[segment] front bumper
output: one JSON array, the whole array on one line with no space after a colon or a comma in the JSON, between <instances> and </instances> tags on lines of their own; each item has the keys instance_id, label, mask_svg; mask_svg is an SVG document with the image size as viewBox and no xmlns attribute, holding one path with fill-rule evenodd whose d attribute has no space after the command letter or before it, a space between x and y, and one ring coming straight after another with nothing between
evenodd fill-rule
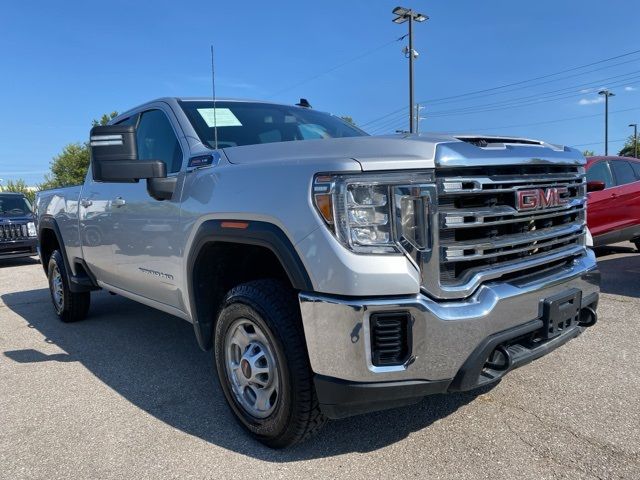
<instances>
[{"instance_id":1,"label":"front bumper","mask_svg":"<svg viewBox=\"0 0 640 480\"><path fill-rule=\"evenodd\" d=\"M542 327L543 300L573 289L581 290L581 308L597 306L600 277L593 252L589 251L570 265L544 275L527 277L516 281L486 283L469 298L455 301L437 302L423 295L385 298L342 298L306 293L299 295L303 322L311 366L315 374L319 400L328 416L338 417L404 403L428 394L454 390L465 390L491 382L477 376L495 346ZM382 367L373 365L369 337L369 319L371 314L385 311L408 311L412 318L412 358L403 365ZM495 381L508 371L543 355L581 333L582 327L577 326L530 351L520 350L512 366L490 380ZM374 397L378 402L366 401Z\"/></svg>"},{"instance_id":2,"label":"front bumper","mask_svg":"<svg viewBox=\"0 0 640 480\"><path fill-rule=\"evenodd\" d=\"M37 237L10 241L4 241L0 242L0 259L15 258L31 256L34 256L38 254L37 249Z\"/></svg>"}]
</instances>

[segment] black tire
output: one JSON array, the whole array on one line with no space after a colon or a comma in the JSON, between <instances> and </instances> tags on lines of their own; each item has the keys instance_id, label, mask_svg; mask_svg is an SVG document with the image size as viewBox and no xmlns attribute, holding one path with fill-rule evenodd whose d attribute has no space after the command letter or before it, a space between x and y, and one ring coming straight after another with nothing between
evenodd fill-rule
<instances>
[{"instance_id":1,"label":"black tire","mask_svg":"<svg viewBox=\"0 0 640 480\"><path fill-rule=\"evenodd\" d=\"M48 265L48 274L49 288L54 309L60 320L64 322L74 322L84 319L87 315L90 305L90 292L72 292L69 287L69 282L62 255L57 249L51 255Z\"/></svg>"},{"instance_id":2,"label":"black tire","mask_svg":"<svg viewBox=\"0 0 640 480\"><path fill-rule=\"evenodd\" d=\"M275 280L257 280L234 287L226 296L218 316L215 330L214 359L221 385L228 403L239 422L254 438L272 448L285 448L312 436L326 423L326 417L321 413L316 396L312 373L309 363L296 296L290 288ZM230 328L245 318L259 327L270 344L278 371L279 390L273 406L274 410L265 418L257 418L244 408L234 393L226 366L225 348Z\"/></svg>"}]
</instances>

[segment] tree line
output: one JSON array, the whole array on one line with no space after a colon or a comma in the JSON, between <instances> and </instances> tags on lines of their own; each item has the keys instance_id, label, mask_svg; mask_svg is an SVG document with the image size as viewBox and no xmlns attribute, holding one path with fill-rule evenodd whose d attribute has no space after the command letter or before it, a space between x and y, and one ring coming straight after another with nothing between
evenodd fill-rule
<instances>
[{"instance_id":1,"label":"tree line","mask_svg":"<svg viewBox=\"0 0 640 480\"><path fill-rule=\"evenodd\" d=\"M43 182L35 186L35 190L31 187L22 179L6 181L6 184L1 186L1 191L16 192L23 193L33 204L37 191L76 185L83 183L89 167L90 159L90 147L89 142L76 142L64 146L62 152L54 157L49 164L50 172L46 174ZM114 111L108 114L104 114L98 119L92 120L92 126L105 125L112 119L116 117L119 113Z\"/></svg>"}]
</instances>

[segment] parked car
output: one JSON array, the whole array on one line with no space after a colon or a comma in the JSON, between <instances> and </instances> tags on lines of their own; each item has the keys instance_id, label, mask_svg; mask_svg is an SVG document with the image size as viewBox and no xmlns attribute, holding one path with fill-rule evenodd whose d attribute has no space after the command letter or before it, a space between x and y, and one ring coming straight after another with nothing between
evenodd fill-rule
<instances>
[{"instance_id":1,"label":"parked car","mask_svg":"<svg viewBox=\"0 0 640 480\"><path fill-rule=\"evenodd\" d=\"M34 222L35 218L31 205L27 198L21 193L5 192L0 192L0 259L33 256L37 254L37 234Z\"/></svg>"},{"instance_id":2,"label":"parked car","mask_svg":"<svg viewBox=\"0 0 640 480\"><path fill-rule=\"evenodd\" d=\"M244 429L271 447L284 447L312 435L329 419L418 402L425 395L469 390L499 381L508 372L552 351L595 323L600 277L593 252L586 248L584 158L578 150L529 139L479 136L412 135L373 137L334 116L306 108L260 102L164 98L137 107L90 131L92 163L83 186L39 192L37 202L41 262L48 277L55 312L63 322L77 321L88 315L91 291L101 287L192 322L199 347L214 352L212 356L226 400Z\"/></svg>"},{"instance_id":3,"label":"parked car","mask_svg":"<svg viewBox=\"0 0 640 480\"><path fill-rule=\"evenodd\" d=\"M588 198L587 223L593 239L594 246L601 246L629 240L635 244L640 251L640 160L633 158L609 156L588 157L586 168Z\"/></svg>"}]
</instances>

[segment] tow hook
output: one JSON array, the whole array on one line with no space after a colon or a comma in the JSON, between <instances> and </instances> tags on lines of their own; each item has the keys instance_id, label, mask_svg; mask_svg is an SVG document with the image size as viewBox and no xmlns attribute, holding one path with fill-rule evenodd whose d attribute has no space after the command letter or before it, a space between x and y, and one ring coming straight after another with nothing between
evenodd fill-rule
<instances>
[{"instance_id":1,"label":"tow hook","mask_svg":"<svg viewBox=\"0 0 640 480\"><path fill-rule=\"evenodd\" d=\"M488 360L485 364L485 368L494 370L503 371L509 370L512 366L513 360L507 348L503 345L499 345L492 353L489 357L490 359L493 358L496 352L501 354L504 359L503 363L497 363L494 358L494 361Z\"/></svg>"},{"instance_id":2,"label":"tow hook","mask_svg":"<svg viewBox=\"0 0 640 480\"><path fill-rule=\"evenodd\" d=\"M596 324L598 317L596 312L594 308L587 306L581 310L578 325L584 327L590 327Z\"/></svg>"}]
</instances>

